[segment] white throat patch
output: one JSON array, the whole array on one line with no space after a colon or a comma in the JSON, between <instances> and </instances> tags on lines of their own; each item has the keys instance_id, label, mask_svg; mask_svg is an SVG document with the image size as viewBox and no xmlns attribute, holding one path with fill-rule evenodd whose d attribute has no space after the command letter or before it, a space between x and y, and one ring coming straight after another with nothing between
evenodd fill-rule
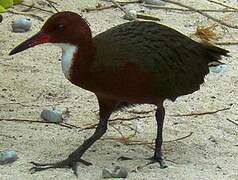
<instances>
[{"instance_id":1,"label":"white throat patch","mask_svg":"<svg viewBox=\"0 0 238 180\"><path fill-rule=\"evenodd\" d=\"M66 78L69 79L70 77L70 69L73 62L73 59L74 55L78 49L78 47L74 45L63 43L56 43L55 45L61 48L62 50L62 55L61 64L63 72Z\"/></svg>"}]
</instances>

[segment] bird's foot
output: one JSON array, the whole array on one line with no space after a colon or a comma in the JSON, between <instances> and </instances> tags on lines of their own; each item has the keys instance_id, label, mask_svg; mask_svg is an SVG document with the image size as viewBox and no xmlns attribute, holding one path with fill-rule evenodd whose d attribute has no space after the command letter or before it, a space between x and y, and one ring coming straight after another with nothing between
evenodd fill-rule
<instances>
[{"instance_id":1,"label":"bird's foot","mask_svg":"<svg viewBox=\"0 0 238 180\"><path fill-rule=\"evenodd\" d=\"M31 173L33 173L49 169L54 168L71 168L76 176L78 176L77 169L79 163L81 163L87 166L91 165L93 164L84 160L80 159L76 161L73 159L68 158L66 159L65 160L54 163L41 163L31 162L34 166L30 169Z\"/></svg>"},{"instance_id":2,"label":"bird's foot","mask_svg":"<svg viewBox=\"0 0 238 180\"><path fill-rule=\"evenodd\" d=\"M160 168L163 169L167 168L168 167L164 161L164 160L161 156L159 157L154 156L150 158L147 158L151 161L145 165L155 164L153 163L159 163L160 164Z\"/></svg>"}]
</instances>

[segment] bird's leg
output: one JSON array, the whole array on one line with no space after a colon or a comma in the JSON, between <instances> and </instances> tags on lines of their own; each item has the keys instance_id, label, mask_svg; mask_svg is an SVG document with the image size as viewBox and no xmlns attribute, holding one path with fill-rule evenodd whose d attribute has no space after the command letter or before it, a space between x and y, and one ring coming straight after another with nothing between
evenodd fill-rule
<instances>
[{"instance_id":1,"label":"bird's leg","mask_svg":"<svg viewBox=\"0 0 238 180\"><path fill-rule=\"evenodd\" d=\"M68 156L68 158L62 161L54 163L46 163L44 164L32 162L33 166L34 165L31 169L33 173L35 172L44 170L52 168L72 168L73 172L77 177L77 167L79 162L80 162L86 165L91 165L91 163L81 159L82 156L86 151L88 149L99 139L103 136L107 129L107 126L108 120L117 103L113 101L109 102L105 102L102 100L98 98L100 111L99 113L100 115L100 120L98 125L93 135L84 141L82 145L80 146L73 152Z\"/></svg>"},{"instance_id":2,"label":"bird's leg","mask_svg":"<svg viewBox=\"0 0 238 180\"><path fill-rule=\"evenodd\" d=\"M151 164L157 162L159 163L161 168L166 168L167 166L164 162L162 155L162 151L161 149L163 141L163 127L165 112L165 108L164 110L163 104L159 104L157 107L157 109L155 115L157 123L157 137L155 143L155 149L154 156L151 158L152 160L153 161L147 164Z\"/></svg>"},{"instance_id":3,"label":"bird's leg","mask_svg":"<svg viewBox=\"0 0 238 180\"><path fill-rule=\"evenodd\" d=\"M81 158L84 153L96 140L100 139L102 135L106 132L107 126L107 120L100 120L100 121L93 135L89 138L84 141L82 145L69 155L67 159L54 163L46 163L44 164L32 162L32 164L35 166L31 168L32 172L35 172L44 170L52 168L72 168L73 172L74 170L75 175L77 175L77 170L78 162L81 162L86 165L90 165L92 164L88 162L81 159Z\"/></svg>"}]
</instances>

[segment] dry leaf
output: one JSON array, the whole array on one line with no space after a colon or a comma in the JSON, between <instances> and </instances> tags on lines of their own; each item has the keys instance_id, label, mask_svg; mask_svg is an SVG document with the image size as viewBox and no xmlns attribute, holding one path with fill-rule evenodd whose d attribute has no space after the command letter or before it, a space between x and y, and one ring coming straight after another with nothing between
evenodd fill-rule
<instances>
[{"instance_id":1,"label":"dry leaf","mask_svg":"<svg viewBox=\"0 0 238 180\"><path fill-rule=\"evenodd\" d=\"M219 38L216 32L215 33L215 29L218 25L219 24L214 24L212 25L207 27L203 26L198 26L196 30L195 35L196 36L202 40L206 41L217 40Z\"/></svg>"}]
</instances>

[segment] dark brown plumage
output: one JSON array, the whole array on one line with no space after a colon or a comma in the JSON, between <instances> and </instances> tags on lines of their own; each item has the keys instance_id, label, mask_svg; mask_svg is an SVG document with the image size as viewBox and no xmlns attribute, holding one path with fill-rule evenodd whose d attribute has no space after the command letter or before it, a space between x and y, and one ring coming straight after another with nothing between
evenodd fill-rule
<instances>
[{"instance_id":1,"label":"dark brown plumage","mask_svg":"<svg viewBox=\"0 0 238 180\"><path fill-rule=\"evenodd\" d=\"M162 98L174 99L179 96L189 94L199 89L199 85L204 82L204 76L209 72L208 67L208 63L212 61L216 61L220 59L220 55L226 55L228 51L214 46L197 43L184 35L166 26L152 22L142 22L138 21L123 24L110 29L100 34L93 38L93 42L97 48L96 55L92 67L94 72L118 72L118 69L129 64L136 67L145 76L145 81L137 85L131 87L131 84L137 83L140 80L136 77L130 81L127 78L127 84L120 81L122 75L109 87L111 92L111 87L115 87L120 91L131 91L134 93L138 91L143 87L146 87L145 97L141 96L136 99L145 98L141 100L147 103L151 103L151 99ZM122 86L124 83L125 87Z\"/></svg>"},{"instance_id":2,"label":"dark brown plumage","mask_svg":"<svg viewBox=\"0 0 238 180\"><path fill-rule=\"evenodd\" d=\"M92 146L94 142L101 138L107 129L107 123L111 113L119 108L132 104L142 104L144 103L155 104L157 108L155 115L157 123L157 136L155 144L155 150L153 158L153 162L159 162L162 168L167 167L164 162L162 156L161 148L163 140L162 135L165 111L163 105L165 99L175 100L178 96L189 94L199 89L200 85L204 82L204 78L209 72L208 64L214 61L218 62L222 55L227 56L228 51L211 45L198 43L177 31L166 26L152 22L142 22L138 21L126 23L112 28L92 38L91 31L87 24L78 14L70 12L62 12L54 15L47 21L40 32L14 49L10 54L14 54L39 44L46 43L55 43L60 44L63 48L63 59L67 66L68 61L72 60L68 78L73 84L95 93L98 99L100 113L100 120L97 128L93 135L88 139L64 160L56 163L50 163L44 164L34 163L33 171L39 171L51 168L57 168L72 167L76 175L77 162L81 162L89 166L89 163L81 159L86 150ZM73 53L72 59L67 58L65 54L69 56Z\"/></svg>"}]
</instances>

